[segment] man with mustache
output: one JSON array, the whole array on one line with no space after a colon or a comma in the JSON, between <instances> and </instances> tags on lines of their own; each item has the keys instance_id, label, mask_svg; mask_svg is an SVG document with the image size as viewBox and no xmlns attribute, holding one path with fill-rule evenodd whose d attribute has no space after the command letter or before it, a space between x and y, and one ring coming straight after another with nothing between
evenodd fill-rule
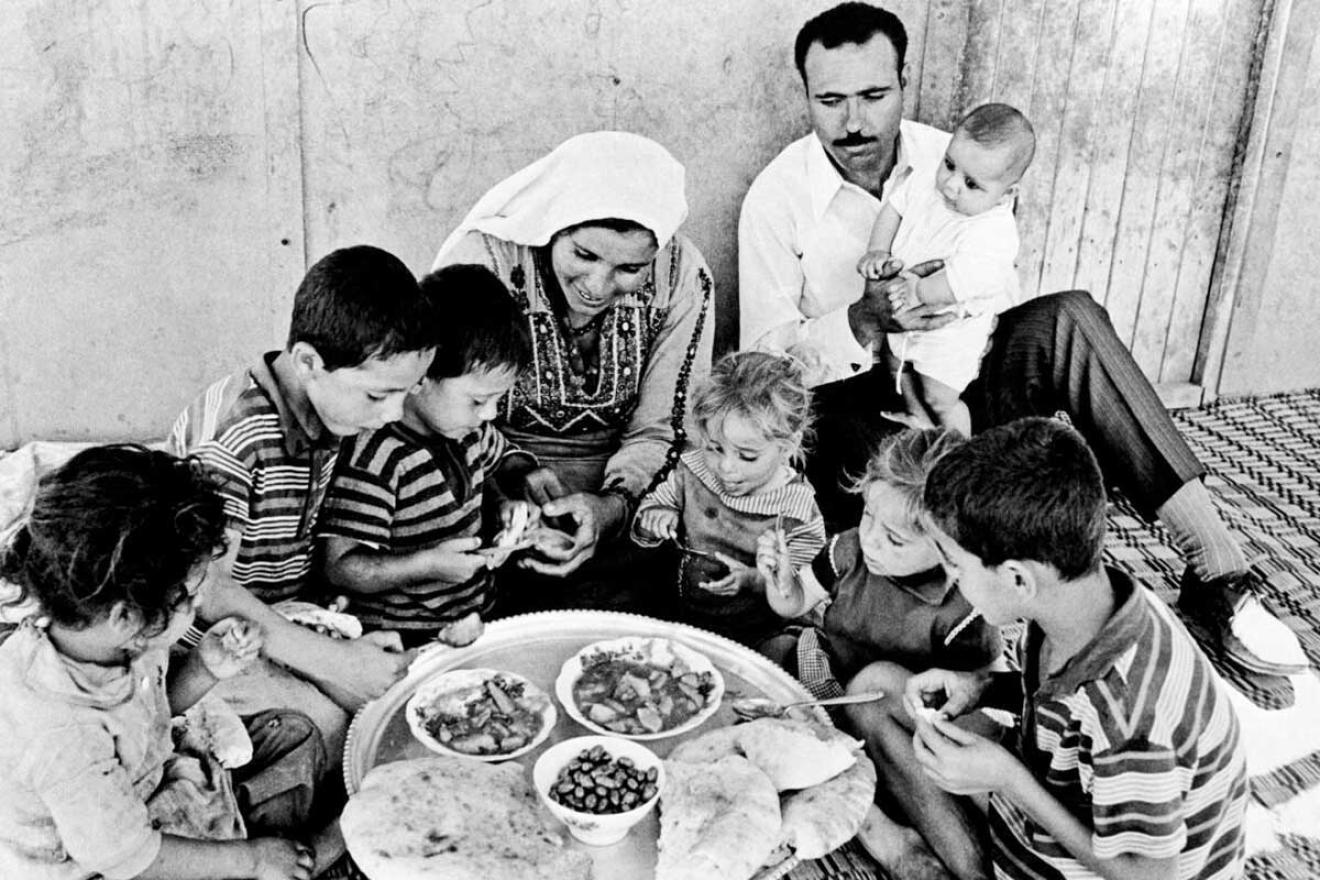
<instances>
[{"instance_id":1,"label":"man with mustache","mask_svg":"<svg viewBox=\"0 0 1320 880\"><path fill-rule=\"evenodd\" d=\"M859 500L840 489L840 477L861 472L878 436L895 428L883 411L901 409L884 366L872 369L872 344L885 332L935 328L952 319L933 305L893 312L885 280L865 283L856 266L883 201L898 182L943 160L950 135L902 117L907 36L895 15L862 2L845 2L808 21L796 37L795 60L804 85L812 131L785 148L754 180L743 203L739 228L741 348L807 352L824 367L817 394L817 440L807 466L829 528L836 531L858 522ZM1270 615L1252 594L1259 577L1224 524L1200 478L1205 473L1100 307L1085 291L1070 291L1036 298L1002 313L981 363L980 375L964 393L974 432L1027 415L1064 416L1088 439L1108 479L1149 519L1161 519L1187 562L1178 604L1203 645L1249 696L1275 704L1292 699L1286 675L1307 667L1307 659L1290 630ZM922 275L940 269L938 261L910 269Z\"/></svg>"}]
</instances>

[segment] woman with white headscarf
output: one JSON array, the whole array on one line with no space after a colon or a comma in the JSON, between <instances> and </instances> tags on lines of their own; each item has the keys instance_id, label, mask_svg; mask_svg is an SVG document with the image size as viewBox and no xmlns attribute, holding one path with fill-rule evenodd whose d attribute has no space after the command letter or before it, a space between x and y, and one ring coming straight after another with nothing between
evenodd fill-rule
<instances>
[{"instance_id":1,"label":"woman with white headscarf","mask_svg":"<svg viewBox=\"0 0 1320 880\"><path fill-rule=\"evenodd\" d=\"M526 315L534 350L532 367L521 376L503 407L499 425L510 439L533 454L559 477L532 490L545 518L562 523L571 540L539 541L522 566L556 578L577 572L557 589L546 584L502 590L503 612L558 605L634 607L627 594L638 574L636 548L626 544L626 527L640 496L672 466L686 437L688 388L709 373L713 325L713 284L704 258L677 230L687 213L683 168L663 147L637 134L604 131L580 134L488 190L441 247L434 268L457 263L484 264L505 282Z\"/></svg>"}]
</instances>

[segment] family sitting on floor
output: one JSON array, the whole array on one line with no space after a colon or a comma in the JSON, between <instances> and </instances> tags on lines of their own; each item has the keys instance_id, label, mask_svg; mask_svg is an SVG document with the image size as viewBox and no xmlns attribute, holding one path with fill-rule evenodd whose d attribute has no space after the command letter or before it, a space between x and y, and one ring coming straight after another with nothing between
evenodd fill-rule
<instances>
[{"instance_id":1,"label":"family sitting on floor","mask_svg":"<svg viewBox=\"0 0 1320 880\"><path fill-rule=\"evenodd\" d=\"M738 225L742 350L712 362L714 284L701 253L678 231L687 213L683 168L659 143L623 132L583 133L491 188L446 240L420 283L400 260L370 245L340 249L315 262L296 291L286 346L210 386L176 421L168 453L131 446L89 448L41 481L30 517L0 554L0 574L38 609L0 645L0 876L31 878L311 878L341 858L339 758L350 714L398 681L421 644L470 644L492 618L551 608L625 609L708 628L763 652L819 693L878 689L901 697L849 707L837 720L866 742L882 782L860 842L898 877L1236 878L1243 867L1244 756L1224 684L1173 613L1143 587L1102 563L1108 485L1167 527L1188 563L1178 606L1212 660L1258 676L1285 676L1306 665L1295 639L1252 595L1253 572L1201 481L1203 471L1095 301L1078 290L1018 302L1013 201L1036 146L1029 121L1002 103L973 108L951 135L902 118L907 34L893 14L851 1L807 21L794 47L813 131L781 152L751 184ZM254 756L232 772L172 733L171 717L218 696L247 729ZM291 598L325 604L342 593L365 634L336 640L290 621L273 606ZM1014 672L1002 672L1000 626L1026 619ZM496 531L530 518L530 545L492 547ZM1013 730L980 709L998 707L1021 717Z\"/></svg>"}]
</instances>

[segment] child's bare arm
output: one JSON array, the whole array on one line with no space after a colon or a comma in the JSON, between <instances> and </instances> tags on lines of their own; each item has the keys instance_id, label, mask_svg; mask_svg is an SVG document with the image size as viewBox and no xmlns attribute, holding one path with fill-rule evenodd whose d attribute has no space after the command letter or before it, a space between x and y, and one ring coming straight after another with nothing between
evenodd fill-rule
<instances>
[{"instance_id":1,"label":"child's bare arm","mask_svg":"<svg viewBox=\"0 0 1320 880\"><path fill-rule=\"evenodd\" d=\"M337 703L349 711L354 711L367 701L380 695L404 673L413 655L401 650L397 635L385 632L369 634L360 639L344 641L336 640L289 621L233 579L231 566L241 535L233 530L227 531L231 552L211 565L202 591L199 595L198 618L210 623L235 614L259 626L265 638L264 653L270 658L294 670L318 685Z\"/></svg>"},{"instance_id":2,"label":"child's bare arm","mask_svg":"<svg viewBox=\"0 0 1320 880\"><path fill-rule=\"evenodd\" d=\"M887 201L882 207L873 226L867 245L867 251L882 251L888 254L891 250L893 242L901 222L901 215Z\"/></svg>"},{"instance_id":3,"label":"child's bare arm","mask_svg":"<svg viewBox=\"0 0 1320 880\"><path fill-rule=\"evenodd\" d=\"M1178 876L1178 861L1176 856L1158 859L1134 855L1122 855L1106 859L1096 856L1092 847L1092 829L1083 824L1035 779L1025 765L1018 763L1009 785L1001 791L1028 813L1054 837L1078 861L1107 880L1172 880Z\"/></svg>"},{"instance_id":4,"label":"child's bare arm","mask_svg":"<svg viewBox=\"0 0 1320 880\"><path fill-rule=\"evenodd\" d=\"M901 215L888 203L884 203L873 227L867 246L867 251L859 261L858 270L865 278L878 279L882 276L883 265L891 258L892 244L901 222Z\"/></svg>"},{"instance_id":5,"label":"child's bare arm","mask_svg":"<svg viewBox=\"0 0 1320 880\"><path fill-rule=\"evenodd\" d=\"M177 715L184 712L211 689L217 682L237 675L258 659L264 640L260 628L248 621L238 617L228 617L212 625L203 636L201 642L178 663L172 663L167 673L167 694L172 714Z\"/></svg>"},{"instance_id":6,"label":"child's bare arm","mask_svg":"<svg viewBox=\"0 0 1320 880\"><path fill-rule=\"evenodd\" d=\"M197 840L164 834L157 857L148 868L137 876L134 880L208 880L215 877L250 878L254 880L309 880L314 858L310 849L303 844L278 838L259 838L250 840L220 841Z\"/></svg>"},{"instance_id":7,"label":"child's bare arm","mask_svg":"<svg viewBox=\"0 0 1320 880\"><path fill-rule=\"evenodd\" d=\"M642 498L632 524L631 532L634 542L643 547L654 547L664 540L677 540L683 512L682 491L683 467L675 467L663 482Z\"/></svg>"},{"instance_id":8,"label":"child's bare arm","mask_svg":"<svg viewBox=\"0 0 1320 880\"><path fill-rule=\"evenodd\" d=\"M352 593L371 594L404 589L411 586L439 581L454 584L466 582L487 566L487 558L475 552L482 545L479 537L462 537L442 541L433 546L406 553L394 553L351 538L332 536L325 539L324 553L325 576L331 584Z\"/></svg>"},{"instance_id":9,"label":"child's bare arm","mask_svg":"<svg viewBox=\"0 0 1320 880\"><path fill-rule=\"evenodd\" d=\"M786 537L781 530L768 528L758 539L756 559L757 569L766 585L765 591L768 604L775 613L785 618L794 618L802 615L814 605L793 567L788 549Z\"/></svg>"},{"instance_id":10,"label":"child's bare arm","mask_svg":"<svg viewBox=\"0 0 1320 880\"><path fill-rule=\"evenodd\" d=\"M1049 832L1077 861L1107 880L1172 880L1177 876L1177 857L1157 859L1130 854L1101 860L1092 849L1092 829L1085 825L1046 790L1017 756L998 743L952 724L943 717L927 718L917 715L917 729L913 740L916 759L926 774L941 788L953 794L968 795L996 792L1013 801ZM913 684L909 682L907 694L912 694Z\"/></svg>"}]
</instances>

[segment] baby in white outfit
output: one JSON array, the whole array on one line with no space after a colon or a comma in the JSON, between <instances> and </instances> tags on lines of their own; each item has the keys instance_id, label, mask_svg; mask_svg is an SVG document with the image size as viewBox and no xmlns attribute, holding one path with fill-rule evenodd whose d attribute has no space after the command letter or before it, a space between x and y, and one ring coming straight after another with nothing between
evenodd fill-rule
<instances>
[{"instance_id":1,"label":"baby in white outfit","mask_svg":"<svg viewBox=\"0 0 1320 880\"><path fill-rule=\"evenodd\" d=\"M994 103L976 107L955 128L945 155L933 173L915 172L897 186L881 209L858 269L867 278L881 278L886 262L895 257L909 267L935 258L945 261L942 269L924 278L906 274L907 283L892 300L898 310L919 305L945 305L958 319L938 329L888 334L885 344L885 358L896 378L909 414L970 434L970 416L959 395L976 375L997 314L1017 303L1020 293L1015 266L1019 239L1012 208L1023 175L1033 158L1036 140L1031 125L1019 111L1007 105Z\"/></svg>"}]
</instances>

